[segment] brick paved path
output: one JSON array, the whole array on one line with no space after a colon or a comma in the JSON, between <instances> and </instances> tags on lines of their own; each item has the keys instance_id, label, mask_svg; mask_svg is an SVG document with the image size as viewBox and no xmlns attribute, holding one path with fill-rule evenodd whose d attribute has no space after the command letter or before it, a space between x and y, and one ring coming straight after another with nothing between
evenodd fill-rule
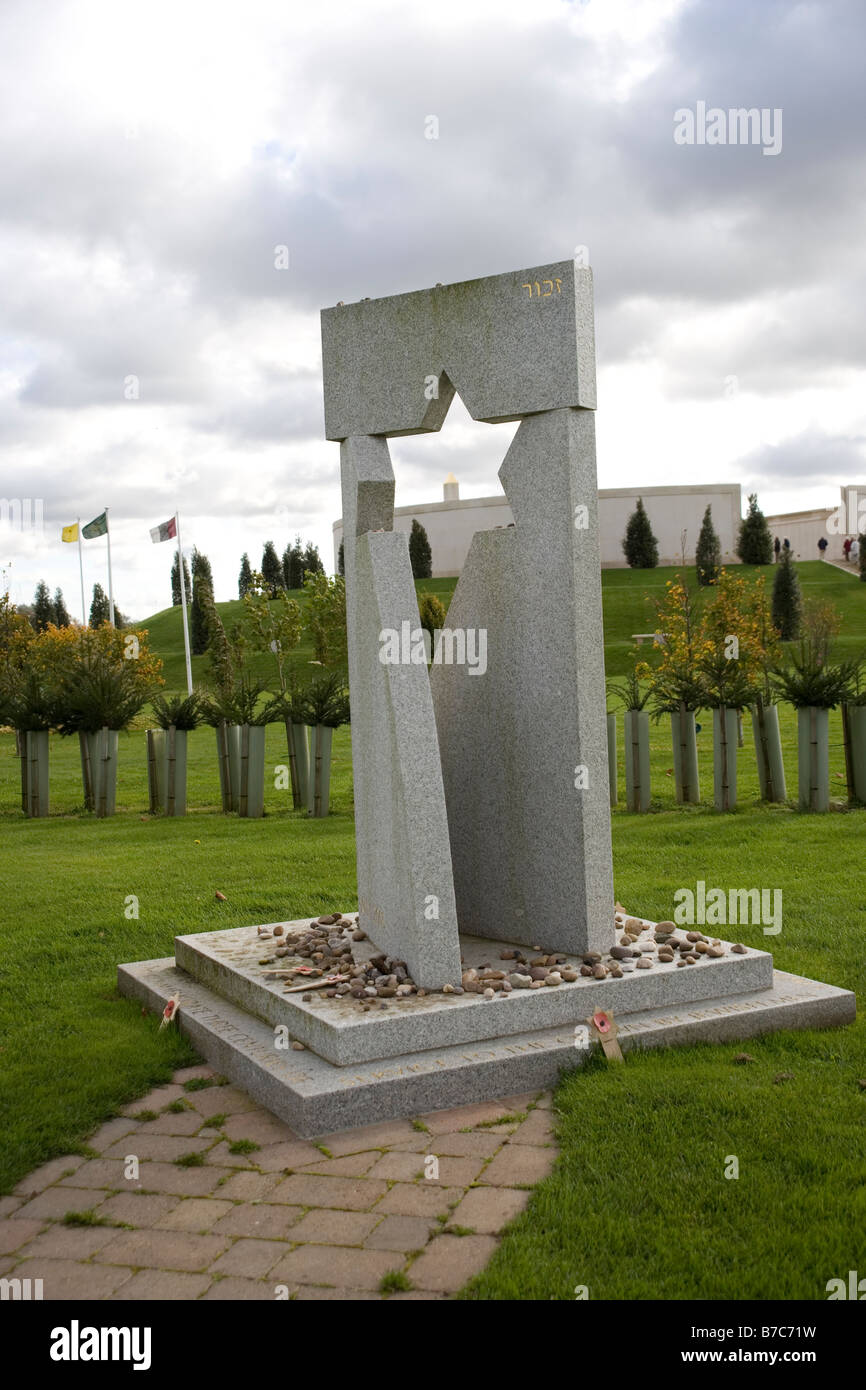
<instances>
[{"instance_id":1,"label":"brick paved path","mask_svg":"<svg viewBox=\"0 0 866 1390\"><path fill-rule=\"evenodd\" d=\"M485 1266L497 1245L497 1234L529 1201L529 1188L548 1174L556 1157L549 1094L532 1094L373 1125L307 1142L205 1066L187 1068L102 1126L87 1142L98 1157L61 1156L37 1170L0 1201L0 1277L42 1279L44 1299L377 1299L385 1276L394 1275L388 1296L400 1299L447 1298ZM65 1215L93 1212L93 1224L69 1224ZM138 1179L124 1177L129 1154L139 1159Z\"/></svg>"}]
</instances>

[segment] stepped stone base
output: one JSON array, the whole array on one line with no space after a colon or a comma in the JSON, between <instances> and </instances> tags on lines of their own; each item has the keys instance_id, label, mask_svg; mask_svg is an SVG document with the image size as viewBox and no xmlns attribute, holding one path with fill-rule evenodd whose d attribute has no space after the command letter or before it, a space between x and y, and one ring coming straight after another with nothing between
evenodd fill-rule
<instances>
[{"instance_id":1,"label":"stepped stone base","mask_svg":"<svg viewBox=\"0 0 866 1390\"><path fill-rule=\"evenodd\" d=\"M273 1027L199 983L169 958L119 966L119 991L160 1012L169 998L179 993L178 1026L208 1062L304 1137L555 1085L560 1071L581 1065L589 1053L570 1023L484 1040L410 1052L389 1059L338 1066L312 1052L278 1049ZM770 987L689 1002L653 1006L617 1016L620 1042L625 1053L634 1048L743 1039L782 1029L840 1026L855 1018L854 993L775 970ZM510 1001L474 1007L503 1021L509 1011ZM683 976L708 978L718 962L679 971ZM611 987L624 981L608 981L604 996L616 1013ZM535 992L557 996L559 988Z\"/></svg>"},{"instance_id":2,"label":"stepped stone base","mask_svg":"<svg viewBox=\"0 0 866 1390\"><path fill-rule=\"evenodd\" d=\"M388 1010L361 1013L355 1001L345 998L328 999L322 991L313 991L307 1003L300 993L284 994L284 981L266 978L285 961L278 959L270 966L263 964L275 942L259 939L255 926L176 937L176 964L201 985L272 1026L285 1025L290 1036L338 1067L586 1022L596 1007L611 1009L617 1017L650 1009L769 989L773 981L772 955L749 948L744 955L731 954L686 968L655 962L652 968L601 981L584 978L552 988L519 990L486 1002L476 994L446 995L438 993L389 1001ZM508 943L461 935L461 952L466 967L488 964L508 970L509 964L498 957ZM376 947L366 941L352 945L357 962L376 953ZM284 924L283 942L307 927L309 919ZM581 958L568 956L568 962L579 967Z\"/></svg>"}]
</instances>

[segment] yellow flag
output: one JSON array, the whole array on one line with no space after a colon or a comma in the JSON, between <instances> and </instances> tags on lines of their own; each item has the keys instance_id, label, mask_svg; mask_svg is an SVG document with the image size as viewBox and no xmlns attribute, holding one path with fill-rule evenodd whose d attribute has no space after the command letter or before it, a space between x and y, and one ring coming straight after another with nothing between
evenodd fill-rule
<instances>
[{"instance_id":1,"label":"yellow flag","mask_svg":"<svg viewBox=\"0 0 866 1390\"><path fill-rule=\"evenodd\" d=\"M62 528L62 542L74 542L78 540L78 523L73 524Z\"/></svg>"}]
</instances>

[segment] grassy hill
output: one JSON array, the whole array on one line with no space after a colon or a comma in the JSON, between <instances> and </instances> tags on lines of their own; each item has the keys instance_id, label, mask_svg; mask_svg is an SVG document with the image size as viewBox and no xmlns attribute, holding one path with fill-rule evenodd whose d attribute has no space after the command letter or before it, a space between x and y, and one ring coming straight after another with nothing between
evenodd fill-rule
<instances>
[{"instance_id":1,"label":"grassy hill","mask_svg":"<svg viewBox=\"0 0 866 1390\"><path fill-rule=\"evenodd\" d=\"M666 583L680 571L672 567L651 570L610 569L602 572L606 670L609 677L623 674L628 668L633 633L653 631L655 627L650 599L662 597ZM846 655L853 655L866 647L866 584L859 583L854 575L817 560L796 565L804 596L831 600L843 616L840 644ZM165 609L136 626L148 629L150 645L164 661L163 675L169 690L185 690L185 671L180 608ZM433 592L447 608L457 582L454 577L415 581L418 592ZM275 665L268 654L250 654L249 674L271 686L275 680ZM222 620L227 629L242 616L243 604L237 600L216 604ZM294 658L299 664L314 658L309 634L305 631ZM194 682L204 684L209 669L206 656L192 658ZM764 573L770 586L773 575L773 567L737 567L745 573ZM308 602L305 592L298 590L291 593L304 611ZM693 567L688 570L691 585L695 585Z\"/></svg>"}]
</instances>

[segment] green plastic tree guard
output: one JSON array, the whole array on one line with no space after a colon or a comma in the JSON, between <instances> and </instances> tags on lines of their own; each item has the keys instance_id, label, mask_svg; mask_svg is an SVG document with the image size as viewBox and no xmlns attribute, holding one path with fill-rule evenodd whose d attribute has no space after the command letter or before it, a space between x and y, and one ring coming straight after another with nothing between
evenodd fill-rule
<instances>
[{"instance_id":1,"label":"green plastic tree guard","mask_svg":"<svg viewBox=\"0 0 866 1390\"><path fill-rule=\"evenodd\" d=\"M810 707L798 709L798 800L800 809L818 812L829 811L829 710L820 708Z\"/></svg>"},{"instance_id":2,"label":"green plastic tree guard","mask_svg":"<svg viewBox=\"0 0 866 1390\"><path fill-rule=\"evenodd\" d=\"M118 748L118 731L105 728L87 735L94 804L94 809L97 817L103 818L113 815L116 809L117 756Z\"/></svg>"},{"instance_id":3,"label":"green plastic tree guard","mask_svg":"<svg viewBox=\"0 0 866 1390\"><path fill-rule=\"evenodd\" d=\"M645 812L649 809L650 797L649 715L646 711L628 710L625 714L625 740L626 796L628 810L635 812Z\"/></svg>"},{"instance_id":4,"label":"green plastic tree guard","mask_svg":"<svg viewBox=\"0 0 866 1390\"><path fill-rule=\"evenodd\" d=\"M695 712L682 708L671 714L671 726L676 796L677 802L681 804L696 804L700 798L695 720Z\"/></svg>"},{"instance_id":5,"label":"green plastic tree guard","mask_svg":"<svg viewBox=\"0 0 866 1390\"><path fill-rule=\"evenodd\" d=\"M188 730L178 730L173 724L164 733L164 743L162 769L160 780L162 796L161 806L167 816L183 816L186 812Z\"/></svg>"},{"instance_id":6,"label":"green plastic tree guard","mask_svg":"<svg viewBox=\"0 0 866 1390\"><path fill-rule=\"evenodd\" d=\"M49 731L28 731L25 736L26 781L27 789L27 816L32 817L46 817L49 813Z\"/></svg>"},{"instance_id":7,"label":"green plastic tree guard","mask_svg":"<svg viewBox=\"0 0 866 1390\"><path fill-rule=\"evenodd\" d=\"M216 727L216 736L222 810L226 813L239 810L240 774L240 727L223 722Z\"/></svg>"},{"instance_id":8,"label":"green plastic tree guard","mask_svg":"<svg viewBox=\"0 0 866 1390\"><path fill-rule=\"evenodd\" d=\"M163 769L165 731L161 729L148 729L146 733L146 742L149 810L150 814L155 814L163 808L163 793L161 785L161 776Z\"/></svg>"},{"instance_id":9,"label":"green plastic tree guard","mask_svg":"<svg viewBox=\"0 0 866 1390\"><path fill-rule=\"evenodd\" d=\"M309 814L315 817L326 817L329 813L329 795L333 729L322 724L311 727L310 768L308 806Z\"/></svg>"},{"instance_id":10,"label":"green plastic tree guard","mask_svg":"<svg viewBox=\"0 0 866 1390\"><path fill-rule=\"evenodd\" d=\"M751 706L753 736L760 784L761 799L770 802L785 802L787 798L785 774L777 706L762 703Z\"/></svg>"},{"instance_id":11,"label":"green plastic tree guard","mask_svg":"<svg viewBox=\"0 0 866 1390\"><path fill-rule=\"evenodd\" d=\"M714 788L714 803L717 810L728 811L735 808L737 800L737 755L739 722L738 711L729 707L721 707L713 710Z\"/></svg>"},{"instance_id":12,"label":"green plastic tree guard","mask_svg":"<svg viewBox=\"0 0 866 1390\"><path fill-rule=\"evenodd\" d=\"M309 805L310 785L310 742L312 730L307 725L300 723L291 723L291 743L294 750L294 758L298 789L298 800L294 801L294 783L293 786L293 803L296 808Z\"/></svg>"},{"instance_id":13,"label":"green plastic tree guard","mask_svg":"<svg viewBox=\"0 0 866 1390\"><path fill-rule=\"evenodd\" d=\"M243 818L261 818L264 810L264 780L266 727L262 725L245 725L239 727L240 784L238 813Z\"/></svg>"},{"instance_id":14,"label":"green plastic tree guard","mask_svg":"<svg viewBox=\"0 0 866 1390\"><path fill-rule=\"evenodd\" d=\"M610 806L615 807L618 802L617 767L617 736L616 717L615 713L608 713L607 718L607 738Z\"/></svg>"},{"instance_id":15,"label":"green plastic tree guard","mask_svg":"<svg viewBox=\"0 0 866 1390\"><path fill-rule=\"evenodd\" d=\"M846 722L846 765L848 776L848 788L849 800L854 800L866 805L866 705L856 705L848 704L843 707L843 717Z\"/></svg>"}]
</instances>

